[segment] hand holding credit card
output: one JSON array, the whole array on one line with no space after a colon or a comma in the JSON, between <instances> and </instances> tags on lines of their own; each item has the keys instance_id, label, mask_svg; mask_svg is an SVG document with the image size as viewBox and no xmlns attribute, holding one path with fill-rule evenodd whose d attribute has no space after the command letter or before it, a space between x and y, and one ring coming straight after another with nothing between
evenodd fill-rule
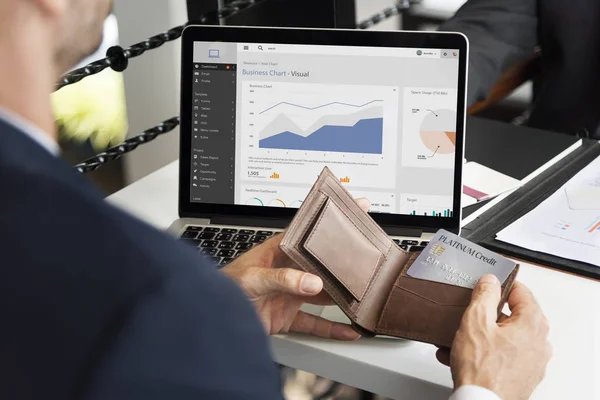
<instances>
[{"instance_id":1,"label":"hand holding credit card","mask_svg":"<svg viewBox=\"0 0 600 400\"><path fill-rule=\"evenodd\" d=\"M325 291L350 320L354 329L364 337L383 336L411 339L444 347L451 347L464 313L471 301L473 287L480 277L491 272L503 282L498 307L503 308L519 269L514 263L446 231L440 231L420 255L404 250L376 223L372 217L358 206L351 195L329 169L325 168L293 219L280 243L280 248L300 269L320 277Z\"/></svg>"},{"instance_id":2,"label":"hand holding credit card","mask_svg":"<svg viewBox=\"0 0 600 400\"><path fill-rule=\"evenodd\" d=\"M441 229L434 237L414 262L407 272L410 277L448 284L472 289L483 275L492 274L496 276L500 282L505 282L516 266L515 263L495 253L468 241L454 234Z\"/></svg>"}]
</instances>

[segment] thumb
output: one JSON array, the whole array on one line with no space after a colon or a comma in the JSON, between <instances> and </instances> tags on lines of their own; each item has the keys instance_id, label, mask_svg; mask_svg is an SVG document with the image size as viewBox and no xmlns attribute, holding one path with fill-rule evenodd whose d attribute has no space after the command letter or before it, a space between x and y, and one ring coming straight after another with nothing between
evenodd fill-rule
<instances>
[{"instance_id":1,"label":"thumb","mask_svg":"<svg viewBox=\"0 0 600 400\"><path fill-rule=\"evenodd\" d=\"M279 292L304 296L313 296L319 294L323 288L323 281L317 276L294 269L287 268L275 269L265 269L261 268L259 273L256 277L258 281L256 287L257 295L265 295L275 292Z\"/></svg>"},{"instance_id":2,"label":"thumb","mask_svg":"<svg viewBox=\"0 0 600 400\"><path fill-rule=\"evenodd\" d=\"M501 298L501 284L496 276L490 274L482 276L473 290L471 303L466 312L469 316L478 320L482 320L487 324L495 324L498 318L498 308Z\"/></svg>"},{"instance_id":3,"label":"thumb","mask_svg":"<svg viewBox=\"0 0 600 400\"><path fill-rule=\"evenodd\" d=\"M357 198L359 199L355 199L355 201L363 211L368 212L369 212L370 208L370 202L368 199L364 198Z\"/></svg>"}]
</instances>

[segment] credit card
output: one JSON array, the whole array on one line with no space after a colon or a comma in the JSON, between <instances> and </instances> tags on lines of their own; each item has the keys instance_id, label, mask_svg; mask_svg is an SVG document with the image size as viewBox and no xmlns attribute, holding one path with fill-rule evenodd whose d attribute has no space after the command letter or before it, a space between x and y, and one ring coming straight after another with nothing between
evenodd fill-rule
<instances>
[{"instance_id":1,"label":"credit card","mask_svg":"<svg viewBox=\"0 0 600 400\"><path fill-rule=\"evenodd\" d=\"M440 230L421 253L407 272L407 276L469 288L473 288L483 275L494 274L503 284L513 271L517 264L495 253L444 230Z\"/></svg>"}]
</instances>

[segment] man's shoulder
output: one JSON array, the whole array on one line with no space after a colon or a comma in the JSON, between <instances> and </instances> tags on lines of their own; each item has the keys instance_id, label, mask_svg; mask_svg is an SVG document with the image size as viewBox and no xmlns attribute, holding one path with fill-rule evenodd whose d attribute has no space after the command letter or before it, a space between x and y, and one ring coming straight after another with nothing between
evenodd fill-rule
<instances>
[{"instance_id":1,"label":"man's shoulder","mask_svg":"<svg viewBox=\"0 0 600 400\"><path fill-rule=\"evenodd\" d=\"M9 233L0 244L4 254L19 259L33 268L40 269L51 266L51 274L76 279L86 284L113 288L113 294L122 286L124 291L144 291L146 287L155 286L158 281L166 280L175 275L199 275L207 280L224 279L214 266L193 249L177 241L165 232L161 232L106 202L99 193L79 176L61 170L61 166L44 170L24 168L20 165L0 163L0 187L6 190L0 198L0 221ZM87 272L80 275L73 274L74 269Z\"/></svg>"},{"instance_id":2,"label":"man's shoulder","mask_svg":"<svg viewBox=\"0 0 600 400\"><path fill-rule=\"evenodd\" d=\"M4 234L0 246L3 256L4 278L0 284L0 308L6 325L0 334L0 343L11 344L11 348L0 349L1 354L21 354L22 360L12 360L7 355L0 363L26 364L21 374L36 379L43 390L54 388L56 393L66 393L75 382L68 379L83 369L94 370L104 356L102 349L109 351L115 344L124 329L136 318L142 309L149 313L156 311L157 319L165 316L160 311L164 304L181 305L180 310L192 310L198 315L175 315L169 323L176 324L163 340L175 340L177 330L199 333L198 326L190 327L191 318L203 319L207 330L232 323L229 316L237 315L241 323L260 329L259 322L238 288L195 251L106 203L98 193L56 160L44 161L43 168L34 160L28 163L0 161L0 187L4 188L0 201L0 219ZM145 319L144 329L156 331L165 321ZM33 357L25 360L27 354Z\"/></svg>"},{"instance_id":3,"label":"man's shoulder","mask_svg":"<svg viewBox=\"0 0 600 400\"><path fill-rule=\"evenodd\" d=\"M120 335L100 362L90 382L88 400L120 399L147 400L173 398L188 400L204 398L228 400L281 400L281 384L277 369L270 357L268 339L251 306L245 299L220 282L199 285L199 276L179 276L174 277L137 307L134 315L124 325Z\"/></svg>"}]
</instances>

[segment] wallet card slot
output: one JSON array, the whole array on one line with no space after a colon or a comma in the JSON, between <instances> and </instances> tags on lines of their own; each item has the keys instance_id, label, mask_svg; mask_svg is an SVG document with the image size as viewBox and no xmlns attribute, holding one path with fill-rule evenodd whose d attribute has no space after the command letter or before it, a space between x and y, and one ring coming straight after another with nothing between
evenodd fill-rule
<instances>
[{"instance_id":1,"label":"wallet card slot","mask_svg":"<svg viewBox=\"0 0 600 400\"><path fill-rule=\"evenodd\" d=\"M470 303L472 290L471 289L448 284L410 277L407 272L421 253L413 253L407 261L394 285L395 287L400 288L424 299L439 305L459 305L466 306Z\"/></svg>"},{"instance_id":2,"label":"wallet card slot","mask_svg":"<svg viewBox=\"0 0 600 400\"><path fill-rule=\"evenodd\" d=\"M426 299L441 305L449 305L454 301L458 305L463 305L467 306L470 302L472 293L472 289L451 284L426 280L412 277L407 274L408 271L420 254L421 253L413 253L403 268L394 286L402 288ZM507 297L506 288L510 288L518 270L518 265L513 272L501 286L505 296ZM459 295L462 296L460 302L456 296Z\"/></svg>"},{"instance_id":3,"label":"wallet card slot","mask_svg":"<svg viewBox=\"0 0 600 400\"><path fill-rule=\"evenodd\" d=\"M402 274L395 283L394 287L399 288L440 306L468 306L471 300L472 290L468 288L410 277Z\"/></svg>"},{"instance_id":4,"label":"wallet card slot","mask_svg":"<svg viewBox=\"0 0 600 400\"><path fill-rule=\"evenodd\" d=\"M385 256L355 224L353 219L349 216L330 198L326 203L315 224L310 230L311 232L302 247L315 258L355 299L359 301L363 299L368 288Z\"/></svg>"},{"instance_id":5,"label":"wallet card slot","mask_svg":"<svg viewBox=\"0 0 600 400\"><path fill-rule=\"evenodd\" d=\"M377 333L386 335L397 336L450 347L456 332L459 326L466 307L461 305L447 305L443 306L405 289L397 286L393 288L378 325Z\"/></svg>"}]
</instances>

